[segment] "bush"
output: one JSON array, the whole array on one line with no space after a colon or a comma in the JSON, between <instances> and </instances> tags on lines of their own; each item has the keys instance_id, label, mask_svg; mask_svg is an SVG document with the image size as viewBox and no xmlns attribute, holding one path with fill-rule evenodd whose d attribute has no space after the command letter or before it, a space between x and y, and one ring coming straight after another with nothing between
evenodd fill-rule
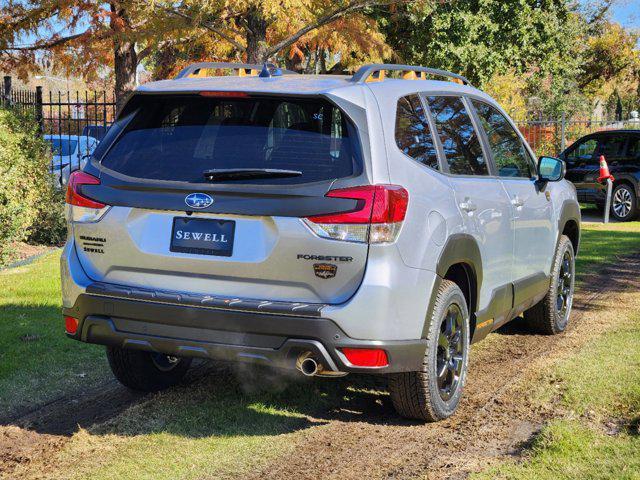
<instances>
[{"instance_id":1,"label":"bush","mask_svg":"<svg viewBox=\"0 0 640 480\"><path fill-rule=\"evenodd\" d=\"M62 206L59 193L54 186L53 178L48 172L51 155L47 143L42 139L33 116L22 114L10 109L0 108L0 265L6 262L12 253L15 242L27 240L31 234L37 238L52 239L59 242Z\"/></svg>"},{"instance_id":2,"label":"bush","mask_svg":"<svg viewBox=\"0 0 640 480\"><path fill-rule=\"evenodd\" d=\"M49 188L49 200L45 205L44 201L40 206L34 222L29 230L27 241L32 244L59 246L63 244L66 238L67 232L66 222L64 214L64 204L65 190L58 188Z\"/></svg>"}]
</instances>

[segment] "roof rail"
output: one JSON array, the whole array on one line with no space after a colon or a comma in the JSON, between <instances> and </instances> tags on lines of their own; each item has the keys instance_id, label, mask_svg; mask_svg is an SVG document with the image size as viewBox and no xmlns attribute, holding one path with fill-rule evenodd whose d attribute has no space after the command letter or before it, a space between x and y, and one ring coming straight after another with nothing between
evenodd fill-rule
<instances>
[{"instance_id":1,"label":"roof rail","mask_svg":"<svg viewBox=\"0 0 640 480\"><path fill-rule=\"evenodd\" d=\"M298 73L287 69L280 70L274 63L260 64L237 63L227 62L198 62L188 66L179 72L175 79L194 77L204 78L210 76L205 74L206 70L223 69L228 69L237 70L239 76L258 76L262 69L266 66L273 76L279 70L285 75Z\"/></svg>"},{"instance_id":2,"label":"roof rail","mask_svg":"<svg viewBox=\"0 0 640 480\"><path fill-rule=\"evenodd\" d=\"M355 83L363 83L375 81L379 81L384 80L386 71L400 71L405 72L404 79L425 79L426 74L450 78L460 81L465 85L470 85L469 80L460 75L444 70L427 67L395 64L369 64L360 67L356 73L352 76L351 81Z\"/></svg>"}]
</instances>

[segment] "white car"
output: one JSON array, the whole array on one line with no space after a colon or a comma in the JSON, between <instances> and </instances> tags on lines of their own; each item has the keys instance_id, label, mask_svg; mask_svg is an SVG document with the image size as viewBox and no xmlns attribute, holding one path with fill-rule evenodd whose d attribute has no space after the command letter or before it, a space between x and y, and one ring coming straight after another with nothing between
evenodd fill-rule
<instances>
[{"instance_id":1,"label":"white car","mask_svg":"<svg viewBox=\"0 0 640 480\"><path fill-rule=\"evenodd\" d=\"M87 136L52 134L44 135L44 139L51 144L53 155L50 171L56 178L59 184L66 185L71 171L77 170L82 168L99 143L97 139Z\"/></svg>"},{"instance_id":2,"label":"white car","mask_svg":"<svg viewBox=\"0 0 640 480\"><path fill-rule=\"evenodd\" d=\"M361 67L352 77L286 74L268 65L201 63L186 68L177 79L146 83L130 96L107 135L82 171L73 172L66 195L70 234L60 262L66 335L78 341L106 345L109 363L117 379L128 388L152 392L178 383L195 357L296 369L306 376L336 377L352 373L388 375L390 398L401 416L431 421L447 418L456 410L467 375L470 345L523 313L529 325L544 334L560 334L568 325L575 284L575 259L580 237L580 208L573 185L564 180L565 162L551 157L537 158L513 122L494 100L454 73L418 66L373 64ZM196 76L220 68L235 69L239 76ZM451 81L426 80L426 74L441 77Z\"/></svg>"}]
</instances>

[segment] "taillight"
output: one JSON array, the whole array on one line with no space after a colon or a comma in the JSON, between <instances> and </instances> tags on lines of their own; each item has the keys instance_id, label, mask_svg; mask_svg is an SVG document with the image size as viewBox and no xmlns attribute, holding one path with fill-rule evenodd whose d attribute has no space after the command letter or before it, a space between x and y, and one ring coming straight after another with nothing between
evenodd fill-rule
<instances>
[{"instance_id":1,"label":"taillight","mask_svg":"<svg viewBox=\"0 0 640 480\"><path fill-rule=\"evenodd\" d=\"M384 367L388 365L388 358L385 350L379 349L353 348L342 348L340 349L347 359L353 366L366 367Z\"/></svg>"},{"instance_id":2,"label":"taillight","mask_svg":"<svg viewBox=\"0 0 640 480\"><path fill-rule=\"evenodd\" d=\"M358 200L356 209L348 212L312 216L304 219L307 226L318 236L338 240L365 243L389 243L395 241L405 218L408 204L408 192L402 187L395 185L370 185L328 191L327 197L351 199Z\"/></svg>"},{"instance_id":3,"label":"taillight","mask_svg":"<svg viewBox=\"0 0 640 480\"><path fill-rule=\"evenodd\" d=\"M100 185L100 180L93 176L80 170L71 173L69 179L65 199L70 209L70 219L75 222L94 222L100 219L108 209L108 206L103 203L96 201L81 194L79 189L83 185Z\"/></svg>"}]
</instances>

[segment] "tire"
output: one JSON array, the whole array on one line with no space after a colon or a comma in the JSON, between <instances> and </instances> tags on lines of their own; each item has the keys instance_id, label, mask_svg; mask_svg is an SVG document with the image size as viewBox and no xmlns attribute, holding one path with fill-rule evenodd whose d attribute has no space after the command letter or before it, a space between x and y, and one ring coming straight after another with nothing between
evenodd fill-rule
<instances>
[{"instance_id":1,"label":"tire","mask_svg":"<svg viewBox=\"0 0 640 480\"><path fill-rule=\"evenodd\" d=\"M552 335L561 333L567 328L572 306L575 283L575 256L572 243L567 236L562 235L557 246L551 273L550 287L542 301L524 312L524 318L531 330L541 334Z\"/></svg>"},{"instance_id":2,"label":"tire","mask_svg":"<svg viewBox=\"0 0 640 480\"><path fill-rule=\"evenodd\" d=\"M389 389L394 407L399 414L404 417L432 422L447 418L455 412L461 397L467 373L470 335L468 310L464 296L459 287L452 281L444 280L438 290L427 336L427 346L421 371L397 373L389 375ZM456 329L447 328L445 321L451 313L456 315L455 323ZM439 383L438 369L445 372ZM444 368L449 365L454 367L454 371ZM448 382L450 389L446 388Z\"/></svg>"},{"instance_id":3,"label":"tire","mask_svg":"<svg viewBox=\"0 0 640 480\"><path fill-rule=\"evenodd\" d=\"M630 221L636 218L638 212L637 210L638 204L636 195L633 187L627 184L619 184L614 187L611 199L611 214L617 221Z\"/></svg>"},{"instance_id":4,"label":"tire","mask_svg":"<svg viewBox=\"0 0 640 480\"><path fill-rule=\"evenodd\" d=\"M112 371L119 382L129 389L146 392L153 392L168 388L178 383L185 375L191 363L192 358L184 358L172 357L162 354L116 347L107 347L107 358Z\"/></svg>"}]
</instances>

